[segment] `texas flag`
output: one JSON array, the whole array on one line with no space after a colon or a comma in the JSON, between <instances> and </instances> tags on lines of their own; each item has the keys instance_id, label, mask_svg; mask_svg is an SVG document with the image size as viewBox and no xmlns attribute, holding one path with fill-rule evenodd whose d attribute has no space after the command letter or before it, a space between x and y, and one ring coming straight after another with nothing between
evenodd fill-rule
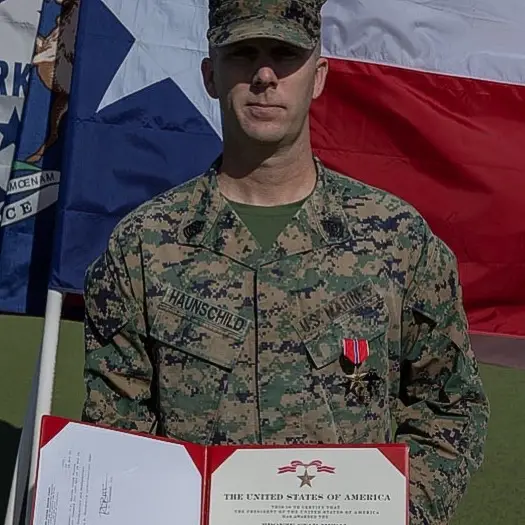
<instances>
[{"instance_id":1,"label":"texas flag","mask_svg":"<svg viewBox=\"0 0 525 525\"><path fill-rule=\"evenodd\" d=\"M312 115L313 142L316 150L329 166L398 195L415 206L429 222L432 228L453 249L458 259L467 310L472 331L525 336L525 68L525 1L514 0L328 0L323 12L323 46L325 55L331 58L331 69L323 98L314 104Z\"/></svg>"},{"instance_id":2,"label":"texas flag","mask_svg":"<svg viewBox=\"0 0 525 525\"><path fill-rule=\"evenodd\" d=\"M312 106L311 125L314 150L329 166L358 179L393 192L418 208L433 228L457 254L469 318L473 331L525 335L525 39L525 2L518 0L328 0L323 9L323 54L331 60L326 92ZM80 293L86 266L103 250L113 226L129 211L154 195L201 173L222 149L219 105L205 94L200 74L200 62L207 52L207 1L201 0L91 0L81 2L59 205L51 288Z\"/></svg>"}]
</instances>

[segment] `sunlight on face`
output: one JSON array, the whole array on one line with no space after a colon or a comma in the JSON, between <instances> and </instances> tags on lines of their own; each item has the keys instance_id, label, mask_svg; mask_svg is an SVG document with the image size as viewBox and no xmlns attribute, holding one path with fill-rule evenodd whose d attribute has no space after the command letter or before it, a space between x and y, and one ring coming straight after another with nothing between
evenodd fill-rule
<instances>
[{"instance_id":1,"label":"sunlight on face","mask_svg":"<svg viewBox=\"0 0 525 525\"><path fill-rule=\"evenodd\" d=\"M223 116L224 139L242 140L246 138L263 143L280 143L293 142L308 126L307 119L311 101L321 95L324 86L327 69L327 59L320 58L317 50L309 51L284 43L269 39L255 39L227 46L212 51L211 58L203 60L202 69L204 82L210 96L219 100Z\"/></svg>"}]
</instances>

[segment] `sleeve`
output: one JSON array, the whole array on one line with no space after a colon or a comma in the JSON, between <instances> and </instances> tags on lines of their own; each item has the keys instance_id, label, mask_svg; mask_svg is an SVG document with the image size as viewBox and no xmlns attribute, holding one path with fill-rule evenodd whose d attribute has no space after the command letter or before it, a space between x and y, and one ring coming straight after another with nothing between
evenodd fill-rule
<instances>
[{"instance_id":1,"label":"sleeve","mask_svg":"<svg viewBox=\"0 0 525 525\"><path fill-rule=\"evenodd\" d=\"M467 488L471 476L482 465L490 409L470 342L456 260L450 249L438 238L430 233L427 237L424 249L406 294L403 309L400 390L394 415L396 420L396 441L407 443L410 449L410 525L444 525L448 524Z\"/></svg>"},{"instance_id":2,"label":"sleeve","mask_svg":"<svg viewBox=\"0 0 525 525\"><path fill-rule=\"evenodd\" d=\"M129 430L150 432L155 424L155 403L152 395L153 365L147 343L140 299L134 291L142 288L140 257L125 255L114 233L106 251L87 269L84 288L85 310L85 364L84 368L85 398L82 414L83 421Z\"/></svg>"}]
</instances>

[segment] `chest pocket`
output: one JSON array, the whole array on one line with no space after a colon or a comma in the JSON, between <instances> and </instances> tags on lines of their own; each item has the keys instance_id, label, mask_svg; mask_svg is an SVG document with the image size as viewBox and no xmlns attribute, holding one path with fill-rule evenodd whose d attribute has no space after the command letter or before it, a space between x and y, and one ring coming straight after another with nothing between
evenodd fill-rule
<instances>
[{"instance_id":1,"label":"chest pocket","mask_svg":"<svg viewBox=\"0 0 525 525\"><path fill-rule=\"evenodd\" d=\"M318 398L323 398L332 414L332 420L342 441L348 443L385 442L390 437L390 416L388 406L388 378L389 366L387 333L389 320L388 308L380 294L376 291L365 303L356 306L336 319L327 327L304 342L312 363L312 383L310 387ZM351 345L353 341L361 341L361 347L367 346L369 355L359 366L353 367L350 362L343 357L343 342L346 338Z\"/></svg>"},{"instance_id":2,"label":"chest pocket","mask_svg":"<svg viewBox=\"0 0 525 525\"><path fill-rule=\"evenodd\" d=\"M157 373L157 396L162 423L166 436L203 444L207 443L215 428L219 404L228 388L229 378L241 351L247 330L234 330L237 325L234 318L230 318L231 322L224 322L225 327L221 327L216 320L217 311L213 321L208 321L202 316L183 313L164 300L160 305L150 331L150 336L155 342ZM221 317L220 322L227 318Z\"/></svg>"}]
</instances>

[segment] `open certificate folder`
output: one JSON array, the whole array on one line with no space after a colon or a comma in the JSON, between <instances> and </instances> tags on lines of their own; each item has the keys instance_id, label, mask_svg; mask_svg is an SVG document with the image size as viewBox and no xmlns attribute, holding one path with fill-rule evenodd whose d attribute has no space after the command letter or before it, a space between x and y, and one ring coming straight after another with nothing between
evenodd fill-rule
<instances>
[{"instance_id":1,"label":"open certificate folder","mask_svg":"<svg viewBox=\"0 0 525 525\"><path fill-rule=\"evenodd\" d=\"M255 446L242 447L214 446L207 447L100 427L45 415L43 419L33 516L33 525L132 525L136 524L215 525L406 525L408 521L408 449L405 445Z\"/></svg>"}]
</instances>

